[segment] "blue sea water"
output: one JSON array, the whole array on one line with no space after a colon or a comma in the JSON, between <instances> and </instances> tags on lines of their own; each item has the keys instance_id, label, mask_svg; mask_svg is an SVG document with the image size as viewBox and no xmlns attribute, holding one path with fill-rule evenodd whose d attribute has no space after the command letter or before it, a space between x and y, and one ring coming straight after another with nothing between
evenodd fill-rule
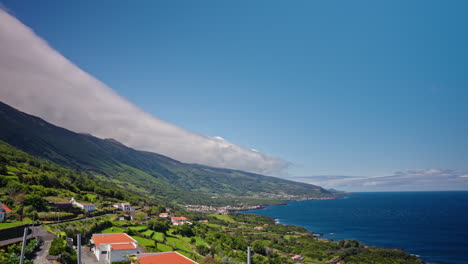
<instances>
[{"instance_id":1,"label":"blue sea water","mask_svg":"<svg viewBox=\"0 0 468 264\"><path fill-rule=\"evenodd\" d=\"M323 238L331 238L335 240L346 239L356 239L368 245L391 248L401 248L409 253L417 255L427 263L454 264L468 263L468 191L458 192L398 192L356 193L342 199L330 200L308 201L290 201L284 206L269 206L263 209L250 211L246 213L253 213L278 219L281 224L296 225L301 226L315 233L324 233Z\"/></svg>"}]
</instances>

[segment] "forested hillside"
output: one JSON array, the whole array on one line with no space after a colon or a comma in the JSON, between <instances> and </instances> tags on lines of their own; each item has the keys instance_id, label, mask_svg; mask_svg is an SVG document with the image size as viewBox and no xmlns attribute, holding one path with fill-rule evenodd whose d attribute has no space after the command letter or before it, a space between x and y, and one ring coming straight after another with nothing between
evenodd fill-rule
<instances>
[{"instance_id":1,"label":"forested hillside","mask_svg":"<svg viewBox=\"0 0 468 264\"><path fill-rule=\"evenodd\" d=\"M230 204L241 198L254 198L256 203L269 203L282 200L319 198L334 197L331 193L317 186L262 175L227 169L223 169L191 164L186 164L155 153L140 151L130 148L112 139L100 139L90 135L76 133L53 125L39 118L21 112L5 104L0 103L0 139L26 152L38 157L46 159L65 167L93 174L100 179L107 181L112 181L115 185L148 197L171 202L204 204Z\"/></svg>"}]
</instances>

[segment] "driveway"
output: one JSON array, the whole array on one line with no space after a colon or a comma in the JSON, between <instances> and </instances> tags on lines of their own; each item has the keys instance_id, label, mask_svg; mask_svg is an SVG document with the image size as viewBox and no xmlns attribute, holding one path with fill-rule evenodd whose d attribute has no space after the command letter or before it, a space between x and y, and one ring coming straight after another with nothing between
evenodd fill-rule
<instances>
[{"instance_id":1,"label":"driveway","mask_svg":"<svg viewBox=\"0 0 468 264\"><path fill-rule=\"evenodd\" d=\"M99 263L96 258L96 257L92 251L90 251L90 248L86 246L82 246L82 251L81 249L82 257L82 264L99 264Z\"/></svg>"}]
</instances>

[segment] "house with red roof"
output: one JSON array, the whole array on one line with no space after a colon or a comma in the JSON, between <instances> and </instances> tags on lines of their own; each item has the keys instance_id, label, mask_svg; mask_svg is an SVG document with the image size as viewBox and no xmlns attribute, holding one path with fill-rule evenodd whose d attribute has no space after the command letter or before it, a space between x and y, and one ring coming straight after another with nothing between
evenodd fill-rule
<instances>
[{"instance_id":1,"label":"house with red roof","mask_svg":"<svg viewBox=\"0 0 468 264\"><path fill-rule=\"evenodd\" d=\"M198 264L198 263L182 255L177 252L159 252L157 253L147 253L139 254L135 256L135 260L133 260L132 264Z\"/></svg>"},{"instance_id":2,"label":"house with red roof","mask_svg":"<svg viewBox=\"0 0 468 264\"><path fill-rule=\"evenodd\" d=\"M159 216L161 218L168 218L169 216L169 214L167 213L160 213Z\"/></svg>"},{"instance_id":3,"label":"house with red roof","mask_svg":"<svg viewBox=\"0 0 468 264\"><path fill-rule=\"evenodd\" d=\"M264 228L260 226L257 226L253 228L256 230L263 230Z\"/></svg>"},{"instance_id":4,"label":"house with red roof","mask_svg":"<svg viewBox=\"0 0 468 264\"><path fill-rule=\"evenodd\" d=\"M69 202L76 206L82 209L86 212L91 212L96 210L96 208L94 204L85 202L79 202L72 198Z\"/></svg>"},{"instance_id":5,"label":"house with red roof","mask_svg":"<svg viewBox=\"0 0 468 264\"><path fill-rule=\"evenodd\" d=\"M125 233L112 233L110 234L93 234L90 241L92 245L92 249L97 259L101 263L111 263L117 261L127 261L129 255L135 255L139 253L137 249L138 243L137 241Z\"/></svg>"},{"instance_id":6,"label":"house with red roof","mask_svg":"<svg viewBox=\"0 0 468 264\"><path fill-rule=\"evenodd\" d=\"M6 214L11 212L12 210L8 207L5 205L1 203L0 204L0 221L4 221L6 218Z\"/></svg>"},{"instance_id":7,"label":"house with red roof","mask_svg":"<svg viewBox=\"0 0 468 264\"><path fill-rule=\"evenodd\" d=\"M189 224L193 224L187 221L189 220L185 217L171 217L171 221L173 225L178 225Z\"/></svg>"}]
</instances>

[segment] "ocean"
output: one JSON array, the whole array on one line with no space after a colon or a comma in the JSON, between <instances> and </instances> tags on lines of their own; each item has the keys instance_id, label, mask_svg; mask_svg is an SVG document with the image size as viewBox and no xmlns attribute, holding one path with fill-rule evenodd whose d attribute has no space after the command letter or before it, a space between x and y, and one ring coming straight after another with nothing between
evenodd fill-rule
<instances>
[{"instance_id":1,"label":"ocean","mask_svg":"<svg viewBox=\"0 0 468 264\"><path fill-rule=\"evenodd\" d=\"M289 201L285 206L269 206L263 209L246 212L267 216L276 219L282 224L302 226L312 232L323 234L323 238L331 238L335 240L346 239L356 239L368 245L391 248L402 248L407 252L418 256L429 264L468 264L468 191L454 191L452 192L389 192L367 193L354 193L341 199L310 201Z\"/></svg>"}]
</instances>

